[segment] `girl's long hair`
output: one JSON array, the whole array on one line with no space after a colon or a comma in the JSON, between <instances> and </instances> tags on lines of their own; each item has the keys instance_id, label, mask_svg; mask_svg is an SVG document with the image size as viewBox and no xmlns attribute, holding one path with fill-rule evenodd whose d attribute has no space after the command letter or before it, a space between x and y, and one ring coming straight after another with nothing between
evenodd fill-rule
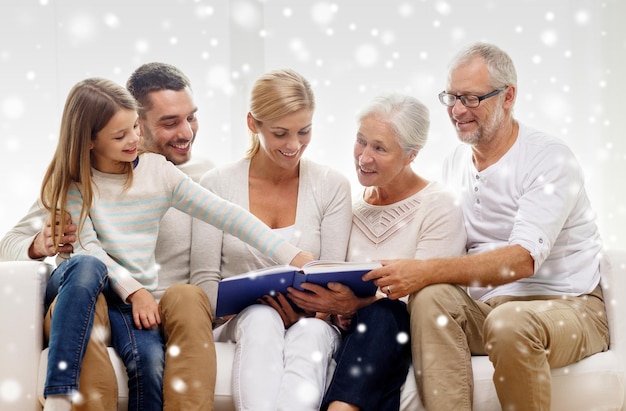
<instances>
[{"instance_id":1,"label":"girl's long hair","mask_svg":"<svg viewBox=\"0 0 626 411\"><path fill-rule=\"evenodd\" d=\"M42 205L49 212L55 251L63 234L63 230L66 224L67 196L72 183L76 184L82 195L82 205L79 220L77 224L79 234L88 215L94 194L90 155L91 143L119 109L137 110L137 103L129 92L121 86L109 80L98 78L90 78L77 83L68 94L63 111L57 148L44 176L40 193ZM132 182L132 163L127 163L124 171L127 176L127 188ZM56 215L60 215L61 221L59 225L55 225Z\"/></svg>"}]
</instances>

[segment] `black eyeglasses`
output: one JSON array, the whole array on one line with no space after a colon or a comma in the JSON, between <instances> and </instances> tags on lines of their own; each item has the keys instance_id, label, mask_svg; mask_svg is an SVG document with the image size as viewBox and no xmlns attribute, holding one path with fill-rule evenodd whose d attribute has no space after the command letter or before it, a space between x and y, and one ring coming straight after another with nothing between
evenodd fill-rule
<instances>
[{"instance_id":1,"label":"black eyeglasses","mask_svg":"<svg viewBox=\"0 0 626 411\"><path fill-rule=\"evenodd\" d=\"M479 106L480 102L486 99L496 95L500 93L504 89L497 89L483 96L469 95L457 95L446 93L445 91L441 92L438 96L441 103L446 106L451 107L455 105L458 98L464 106L470 108L475 108Z\"/></svg>"}]
</instances>

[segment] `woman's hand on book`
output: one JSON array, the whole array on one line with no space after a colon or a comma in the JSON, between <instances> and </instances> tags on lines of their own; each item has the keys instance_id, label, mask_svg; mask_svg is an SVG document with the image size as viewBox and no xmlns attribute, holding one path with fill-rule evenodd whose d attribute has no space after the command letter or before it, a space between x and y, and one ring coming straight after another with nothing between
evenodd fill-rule
<instances>
[{"instance_id":1,"label":"woman's hand on book","mask_svg":"<svg viewBox=\"0 0 626 411\"><path fill-rule=\"evenodd\" d=\"M263 296L259 301L262 304L270 306L278 312L282 319L286 329L287 329L298 321L304 316L309 317L314 316L315 313L297 312L285 296L281 293L277 293L275 297L268 295Z\"/></svg>"},{"instance_id":2,"label":"woman's hand on book","mask_svg":"<svg viewBox=\"0 0 626 411\"><path fill-rule=\"evenodd\" d=\"M349 316L353 315L357 310L370 304L375 301L377 297L360 298L355 295L350 288L340 283L334 282L328 283L328 288L323 287L315 284L305 282L300 286L307 291L301 291L291 287L288 288L288 297L299 307L308 312L322 312L332 314L339 314Z\"/></svg>"}]
</instances>

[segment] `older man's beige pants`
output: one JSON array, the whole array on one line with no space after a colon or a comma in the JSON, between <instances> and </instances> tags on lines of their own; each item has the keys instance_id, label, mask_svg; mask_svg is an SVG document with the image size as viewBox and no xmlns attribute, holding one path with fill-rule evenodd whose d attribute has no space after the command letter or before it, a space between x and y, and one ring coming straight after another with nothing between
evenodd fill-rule
<instances>
[{"instance_id":1,"label":"older man's beige pants","mask_svg":"<svg viewBox=\"0 0 626 411\"><path fill-rule=\"evenodd\" d=\"M411 333L413 361L420 396L426 409L430 411L471 410L473 398L473 376L470 355L488 355L495 367L494 382L502 410L549 410L551 402L551 368L563 367L595 353L608 349L609 338L607 321L601 289L599 285L591 294L575 297L547 296L523 297L496 297L484 303L473 300L461 287L445 284L440 284L427 287L410 297Z\"/></svg>"}]
</instances>

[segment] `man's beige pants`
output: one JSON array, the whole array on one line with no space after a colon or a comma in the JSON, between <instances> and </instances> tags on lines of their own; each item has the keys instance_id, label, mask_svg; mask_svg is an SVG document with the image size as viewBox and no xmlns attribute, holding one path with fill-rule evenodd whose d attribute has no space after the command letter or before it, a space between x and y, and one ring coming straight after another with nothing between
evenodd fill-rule
<instances>
[{"instance_id":1,"label":"man's beige pants","mask_svg":"<svg viewBox=\"0 0 626 411\"><path fill-rule=\"evenodd\" d=\"M427 287L410 297L411 334L413 361L420 396L426 409L430 411L471 410L473 399L473 376L470 355L488 355L495 368L493 380L503 410L551 410L551 368L563 367L595 353L608 350L609 334L602 293L599 285L591 294L574 297L548 296L522 297L496 297L484 303L474 300L462 289L453 285L440 284Z\"/></svg>"}]
</instances>

